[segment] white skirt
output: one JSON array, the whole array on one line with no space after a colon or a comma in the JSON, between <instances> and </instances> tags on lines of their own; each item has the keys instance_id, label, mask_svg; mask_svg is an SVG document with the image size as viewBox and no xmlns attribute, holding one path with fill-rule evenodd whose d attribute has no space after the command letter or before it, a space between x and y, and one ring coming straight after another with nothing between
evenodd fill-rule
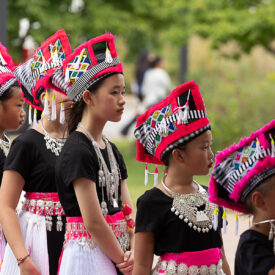
<instances>
[{"instance_id":1,"label":"white skirt","mask_svg":"<svg viewBox=\"0 0 275 275\"><path fill-rule=\"evenodd\" d=\"M117 273L114 265L110 259L106 256L100 248L96 244L92 247L86 242L77 239L67 241L64 247L63 254L61 254L61 262L58 275L116 275Z\"/></svg>"},{"instance_id":2,"label":"white skirt","mask_svg":"<svg viewBox=\"0 0 275 275\"><path fill-rule=\"evenodd\" d=\"M49 264L47 242L47 238L45 218L44 216L40 216L26 211L21 211L18 216L22 234L26 249L29 251L32 260L41 273L43 275L49 275ZM18 266L17 261L8 243L5 250L4 258L1 270L1 275L20 275L20 270Z\"/></svg>"}]
</instances>

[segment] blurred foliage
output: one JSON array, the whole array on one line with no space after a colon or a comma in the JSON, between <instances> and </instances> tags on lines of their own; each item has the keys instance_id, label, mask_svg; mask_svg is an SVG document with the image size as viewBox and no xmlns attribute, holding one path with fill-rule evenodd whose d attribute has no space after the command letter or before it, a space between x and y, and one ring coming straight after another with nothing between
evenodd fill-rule
<instances>
[{"instance_id":1,"label":"blurred foliage","mask_svg":"<svg viewBox=\"0 0 275 275\"><path fill-rule=\"evenodd\" d=\"M237 58L243 52L250 52L255 45L261 45L268 50L275 53L272 43L275 35L275 0L191 0L187 1L177 0L154 0L150 1L144 0L64 0L9 0L9 20L8 24L9 32L10 47L19 60L23 43L27 36L31 35L38 44L63 27L70 36L72 48L89 39L102 33L106 30L119 35L127 45L127 53L126 57L129 61L133 61L140 49L159 49L165 41L169 41L179 46L186 44L189 37L198 34L205 38L210 37L215 48L220 48L228 42L235 41L236 45L235 50L225 54ZM30 25L27 33L20 37L18 33L21 18L28 18ZM74 9L72 3L80 2L84 4Z\"/></svg>"},{"instance_id":2,"label":"blurred foliage","mask_svg":"<svg viewBox=\"0 0 275 275\"><path fill-rule=\"evenodd\" d=\"M221 57L219 53L210 49L211 41L204 40L198 37L193 37L190 41L189 59L190 63L188 75L188 79L196 81L199 85L207 110L207 115L210 121L212 127L213 143L213 151L216 152L230 145L234 142L238 142L241 137L249 135L275 118L275 95L274 91L275 79L275 58L261 47L254 48L250 55L243 55L239 62Z\"/></svg>"}]
</instances>

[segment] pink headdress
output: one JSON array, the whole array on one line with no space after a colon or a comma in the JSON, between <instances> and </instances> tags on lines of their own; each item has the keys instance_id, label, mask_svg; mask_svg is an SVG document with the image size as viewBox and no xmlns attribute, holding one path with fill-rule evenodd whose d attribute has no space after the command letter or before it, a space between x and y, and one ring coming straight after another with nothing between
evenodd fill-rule
<instances>
[{"instance_id":1,"label":"pink headdress","mask_svg":"<svg viewBox=\"0 0 275 275\"><path fill-rule=\"evenodd\" d=\"M117 56L114 40L115 38L111 33L106 33L102 35L94 38L76 48L72 54L66 58L61 68L54 73L51 79L52 83L61 91L67 94L71 100L76 101L74 102L80 101L84 91L97 81L110 74L115 73L123 73L123 68Z\"/></svg>"},{"instance_id":2,"label":"pink headdress","mask_svg":"<svg viewBox=\"0 0 275 275\"><path fill-rule=\"evenodd\" d=\"M156 104L150 108L143 114L137 118L137 125L134 133L137 140L137 152L136 159L143 162L157 164L164 164L162 161L162 157L173 148L194 138L210 128L209 120L207 119L205 106L197 84L192 80L181 85L172 91L170 95L163 99L160 103Z\"/></svg>"},{"instance_id":3,"label":"pink headdress","mask_svg":"<svg viewBox=\"0 0 275 275\"><path fill-rule=\"evenodd\" d=\"M64 59L71 53L71 49L68 38L64 30L59 30L53 35L44 42L41 45L37 50L36 48L35 54L31 57L25 62L14 68L13 72L17 79L21 82L24 98L28 104L39 110L44 110L39 104L39 96L38 92L41 87L46 90L49 88L54 88L49 80L54 71L61 66Z\"/></svg>"},{"instance_id":4,"label":"pink headdress","mask_svg":"<svg viewBox=\"0 0 275 275\"><path fill-rule=\"evenodd\" d=\"M4 93L6 91L13 85L16 83L17 83L17 81L14 75L11 70L14 66L12 59L8 53L6 48L0 43L0 95L1 97Z\"/></svg>"},{"instance_id":5,"label":"pink headdress","mask_svg":"<svg viewBox=\"0 0 275 275\"><path fill-rule=\"evenodd\" d=\"M216 162L210 179L209 190L210 195L209 200L219 205L241 212L245 212L245 200L251 191L258 186L261 182L275 174L275 147L274 142L275 120L273 120L261 129L251 134L250 137L241 139L237 145L235 144L216 155Z\"/></svg>"}]
</instances>

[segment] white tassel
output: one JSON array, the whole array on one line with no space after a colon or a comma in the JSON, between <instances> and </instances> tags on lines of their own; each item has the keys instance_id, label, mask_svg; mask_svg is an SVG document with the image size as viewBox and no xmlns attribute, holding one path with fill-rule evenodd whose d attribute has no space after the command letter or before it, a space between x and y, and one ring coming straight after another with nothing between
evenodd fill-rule
<instances>
[{"instance_id":1,"label":"white tassel","mask_svg":"<svg viewBox=\"0 0 275 275\"><path fill-rule=\"evenodd\" d=\"M29 105L28 121L29 125L32 125L32 107L33 106Z\"/></svg>"},{"instance_id":2,"label":"white tassel","mask_svg":"<svg viewBox=\"0 0 275 275\"><path fill-rule=\"evenodd\" d=\"M69 68L67 67L65 71L65 83L69 83L70 81Z\"/></svg>"},{"instance_id":3,"label":"white tassel","mask_svg":"<svg viewBox=\"0 0 275 275\"><path fill-rule=\"evenodd\" d=\"M213 229L216 231L218 227L218 208L215 208L213 212Z\"/></svg>"},{"instance_id":4,"label":"white tassel","mask_svg":"<svg viewBox=\"0 0 275 275\"><path fill-rule=\"evenodd\" d=\"M43 62L41 68L41 73L47 70L46 62L44 56L42 55Z\"/></svg>"},{"instance_id":5,"label":"white tassel","mask_svg":"<svg viewBox=\"0 0 275 275\"><path fill-rule=\"evenodd\" d=\"M250 230L251 226L251 217L249 215L248 220L248 227Z\"/></svg>"},{"instance_id":6,"label":"white tassel","mask_svg":"<svg viewBox=\"0 0 275 275\"><path fill-rule=\"evenodd\" d=\"M108 50L108 46L106 49L105 56L105 62L108 63L112 63L113 62L113 58L112 57L109 48Z\"/></svg>"},{"instance_id":7,"label":"white tassel","mask_svg":"<svg viewBox=\"0 0 275 275\"><path fill-rule=\"evenodd\" d=\"M34 114L33 121L33 125L36 125L37 123L37 111L34 107Z\"/></svg>"},{"instance_id":8,"label":"white tassel","mask_svg":"<svg viewBox=\"0 0 275 275\"><path fill-rule=\"evenodd\" d=\"M1 62L3 65L7 65L7 63L3 57L1 53L0 54L0 58Z\"/></svg>"},{"instance_id":9,"label":"white tassel","mask_svg":"<svg viewBox=\"0 0 275 275\"><path fill-rule=\"evenodd\" d=\"M222 225L223 233L225 234L227 231L227 218L225 210L223 212L222 218L223 224Z\"/></svg>"},{"instance_id":10,"label":"white tassel","mask_svg":"<svg viewBox=\"0 0 275 275\"><path fill-rule=\"evenodd\" d=\"M80 65L80 63L82 59L85 49L82 49L82 50L79 56L78 57L77 61L74 65L74 69L78 70Z\"/></svg>"},{"instance_id":11,"label":"white tassel","mask_svg":"<svg viewBox=\"0 0 275 275\"><path fill-rule=\"evenodd\" d=\"M57 48L56 48L55 52L54 52L52 60L55 67L59 67L59 60Z\"/></svg>"},{"instance_id":12,"label":"white tassel","mask_svg":"<svg viewBox=\"0 0 275 275\"><path fill-rule=\"evenodd\" d=\"M235 215L235 236L239 235L238 234L239 224L239 220L237 212Z\"/></svg>"},{"instance_id":13,"label":"white tassel","mask_svg":"<svg viewBox=\"0 0 275 275\"><path fill-rule=\"evenodd\" d=\"M148 167L146 162L145 171L145 178L144 183L146 187L148 183L148 173L149 175L148 171Z\"/></svg>"},{"instance_id":14,"label":"white tassel","mask_svg":"<svg viewBox=\"0 0 275 275\"><path fill-rule=\"evenodd\" d=\"M52 102L51 115L51 121L55 121L56 119L56 104L55 93L54 93L52 98Z\"/></svg>"},{"instance_id":15,"label":"white tassel","mask_svg":"<svg viewBox=\"0 0 275 275\"><path fill-rule=\"evenodd\" d=\"M44 99L44 107L43 116L48 116L49 119L50 117L49 106L48 102L49 98L49 95L47 91L46 92Z\"/></svg>"},{"instance_id":16,"label":"white tassel","mask_svg":"<svg viewBox=\"0 0 275 275\"><path fill-rule=\"evenodd\" d=\"M65 103L61 102L60 107L60 117L58 118L60 118L59 122L61 123L59 124L65 124L65 113L64 104Z\"/></svg>"},{"instance_id":17,"label":"white tassel","mask_svg":"<svg viewBox=\"0 0 275 275\"><path fill-rule=\"evenodd\" d=\"M256 150L257 158L260 158L261 154L262 149L261 151L261 145L259 139L257 139L256 142Z\"/></svg>"},{"instance_id":18,"label":"white tassel","mask_svg":"<svg viewBox=\"0 0 275 275\"><path fill-rule=\"evenodd\" d=\"M154 173L154 186L156 187L158 184L158 170L156 165Z\"/></svg>"},{"instance_id":19,"label":"white tassel","mask_svg":"<svg viewBox=\"0 0 275 275\"><path fill-rule=\"evenodd\" d=\"M271 135L270 133L271 145L271 157L275 157L275 144L274 139Z\"/></svg>"}]
</instances>

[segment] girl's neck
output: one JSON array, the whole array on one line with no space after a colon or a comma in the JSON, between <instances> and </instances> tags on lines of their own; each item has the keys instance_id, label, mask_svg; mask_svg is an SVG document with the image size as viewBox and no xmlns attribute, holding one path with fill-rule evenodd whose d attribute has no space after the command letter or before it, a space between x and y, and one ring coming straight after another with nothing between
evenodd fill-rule
<instances>
[{"instance_id":1,"label":"girl's neck","mask_svg":"<svg viewBox=\"0 0 275 275\"><path fill-rule=\"evenodd\" d=\"M66 129L66 125L64 124L65 125L60 124L58 119L57 119L54 121L48 120L48 117L44 117L42 118L41 118L40 122L45 130L48 134L54 137L61 138L66 138L67 136ZM38 128L39 126L39 124L33 127L37 130L37 126Z\"/></svg>"},{"instance_id":2,"label":"girl's neck","mask_svg":"<svg viewBox=\"0 0 275 275\"><path fill-rule=\"evenodd\" d=\"M106 123L106 121L103 121L105 122L96 119L92 116L83 116L81 120L82 125L86 128L92 136L97 143L98 143L100 147L105 147L105 144L102 138L102 135L104 127ZM84 132L83 131L79 126L77 129L82 132Z\"/></svg>"},{"instance_id":3,"label":"girl's neck","mask_svg":"<svg viewBox=\"0 0 275 275\"><path fill-rule=\"evenodd\" d=\"M0 139L5 140L5 130L4 129L0 129Z\"/></svg>"},{"instance_id":4,"label":"girl's neck","mask_svg":"<svg viewBox=\"0 0 275 275\"><path fill-rule=\"evenodd\" d=\"M260 224L254 224L260 222L267 220L269 220L270 219L265 217L261 218L257 216L254 216L253 219L253 224L251 228L251 229L261 233L267 236L269 235L270 227L270 223L268 222Z\"/></svg>"},{"instance_id":5,"label":"girl's neck","mask_svg":"<svg viewBox=\"0 0 275 275\"><path fill-rule=\"evenodd\" d=\"M195 184L193 179L193 175L189 175L188 173L184 173L184 171L171 168L168 168L168 172L166 177L165 178L165 183L168 188L177 193L183 194L194 193L198 191L197 189L197 185Z\"/></svg>"}]
</instances>

